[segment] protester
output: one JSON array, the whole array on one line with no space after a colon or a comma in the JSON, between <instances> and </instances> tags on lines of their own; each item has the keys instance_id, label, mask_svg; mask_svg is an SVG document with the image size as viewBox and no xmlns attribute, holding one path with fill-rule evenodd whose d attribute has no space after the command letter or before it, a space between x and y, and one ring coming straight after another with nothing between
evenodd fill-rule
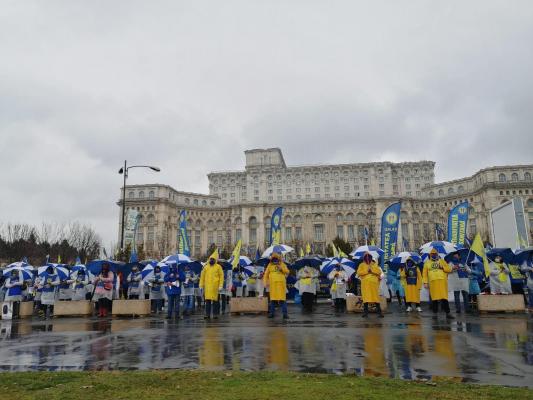
<instances>
[{"instance_id":1,"label":"protester","mask_svg":"<svg viewBox=\"0 0 533 400\"><path fill-rule=\"evenodd\" d=\"M346 308L346 296L348 276L347 275L340 265L337 265L334 270L329 273L328 278L332 283L330 290L330 294L333 301L336 312L345 312Z\"/></svg>"},{"instance_id":2,"label":"protester","mask_svg":"<svg viewBox=\"0 0 533 400\"><path fill-rule=\"evenodd\" d=\"M89 283L88 275L87 277L85 270L81 269L82 270L77 271L74 281L74 293L71 300L77 301L84 300L88 300L87 295L88 295L87 286Z\"/></svg>"},{"instance_id":3,"label":"protester","mask_svg":"<svg viewBox=\"0 0 533 400\"><path fill-rule=\"evenodd\" d=\"M400 275L402 280L405 280L405 298L407 307L405 311L410 312L415 308L417 312L421 312L422 310L420 306L420 292L422 285L422 275L419 268L415 263L413 259L409 257L405 263L405 267L400 268Z\"/></svg>"},{"instance_id":4,"label":"protester","mask_svg":"<svg viewBox=\"0 0 533 400\"><path fill-rule=\"evenodd\" d=\"M215 250L203 267L200 278L199 287L203 289L205 305L205 314L204 319L208 319L212 318L217 319L219 314L219 291L223 288L224 280L224 274L221 266L218 262L218 250Z\"/></svg>"},{"instance_id":5,"label":"protester","mask_svg":"<svg viewBox=\"0 0 533 400\"><path fill-rule=\"evenodd\" d=\"M519 265L512 263L508 263L509 272L509 276L511 284L511 290L512 294L520 294L524 295L525 277L522 273ZM526 298L523 299L527 302Z\"/></svg>"},{"instance_id":6,"label":"protester","mask_svg":"<svg viewBox=\"0 0 533 400\"><path fill-rule=\"evenodd\" d=\"M482 270L483 266L481 263L470 262L466 264L470 267L469 280L469 294L470 310L472 311L477 309L477 296L481 294L481 289L479 284L480 278L484 277L484 271Z\"/></svg>"},{"instance_id":7,"label":"protester","mask_svg":"<svg viewBox=\"0 0 533 400\"><path fill-rule=\"evenodd\" d=\"M491 294L511 294L512 292L511 284L509 276L509 269L506 263L503 262L503 258L499 255L496 255L489 265L490 273L489 277L490 281L490 288Z\"/></svg>"},{"instance_id":8,"label":"protester","mask_svg":"<svg viewBox=\"0 0 533 400\"><path fill-rule=\"evenodd\" d=\"M254 269L253 273L248 277L247 282L247 297L256 297L258 293L257 292L257 285L258 275L256 271L256 267L253 267Z\"/></svg>"},{"instance_id":9,"label":"protester","mask_svg":"<svg viewBox=\"0 0 533 400\"><path fill-rule=\"evenodd\" d=\"M69 274L65 279L60 279L59 292L59 300L62 301L71 301L73 295L71 286L74 282L74 279L71 279L70 272L70 270L68 270Z\"/></svg>"},{"instance_id":10,"label":"protester","mask_svg":"<svg viewBox=\"0 0 533 400\"><path fill-rule=\"evenodd\" d=\"M379 294L379 287L380 281L383 277L383 273L381 269L373 259L372 255L368 252L366 252L363 257L363 263L362 261L358 268L357 273L361 281L361 290L363 302L363 312L362 317L367 319L369 311L369 304L374 304L379 318L383 318L384 316L381 309Z\"/></svg>"},{"instance_id":11,"label":"protester","mask_svg":"<svg viewBox=\"0 0 533 400\"><path fill-rule=\"evenodd\" d=\"M270 296L269 301L269 311L268 318L274 318L276 305L282 306L281 307L284 319L289 319L286 301L286 296L287 290L286 279L289 274L289 271L282 259L281 254L273 253L270 258L270 261L265 271L264 278L263 278L265 286L268 288Z\"/></svg>"},{"instance_id":12,"label":"protester","mask_svg":"<svg viewBox=\"0 0 533 400\"><path fill-rule=\"evenodd\" d=\"M303 268L299 270L297 276L298 280L295 286L298 290L301 297L302 308L304 312L309 313L313 312L313 305L316 292L317 271L315 269L308 266L304 266Z\"/></svg>"},{"instance_id":13,"label":"protester","mask_svg":"<svg viewBox=\"0 0 533 400\"><path fill-rule=\"evenodd\" d=\"M464 310L467 314L470 310L469 301L469 287L470 281L469 276L471 272L470 268L461 263L460 256L458 253L452 255L450 263L451 271L448 275L448 280L449 290L453 292L456 313L461 314L461 297L462 295Z\"/></svg>"},{"instance_id":14,"label":"protester","mask_svg":"<svg viewBox=\"0 0 533 400\"><path fill-rule=\"evenodd\" d=\"M41 303L42 319L51 318L53 314L56 295L57 286L61 283L53 266L48 266L44 273L41 275L40 280L39 286L42 290L41 299Z\"/></svg>"},{"instance_id":15,"label":"protester","mask_svg":"<svg viewBox=\"0 0 533 400\"><path fill-rule=\"evenodd\" d=\"M174 312L176 319L181 319L184 317L180 316L180 306L181 284L185 279L184 271L179 271L177 265L172 265L169 270L169 273L165 275L164 279L165 285L166 283L165 289L168 303L167 308L167 319L171 319Z\"/></svg>"},{"instance_id":16,"label":"protester","mask_svg":"<svg viewBox=\"0 0 533 400\"><path fill-rule=\"evenodd\" d=\"M246 278L245 274L241 271L240 272L241 267L237 267L237 269L232 271L232 290L231 288L232 297L243 297L245 293L246 287Z\"/></svg>"},{"instance_id":17,"label":"protester","mask_svg":"<svg viewBox=\"0 0 533 400\"><path fill-rule=\"evenodd\" d=\"M219 291L220 311L221 314L225 314L227 305L229 301L233 294L233 273L232 269L227 269L229 270L223 271L224 277L224 281L222 289Z\"/></svg>"},{"instance_id":18,"label":"protester","mask_svg":"<svg viewBox=\"0 0 533 400\"><path fill-rule=\"evenodd\" d=\"M110 272L110 267L108 263L102 263L102 270L95 280L96 289L95 290L95 298L98 303L98 307L99 317L107 317L110 312L112 308L113 290L115 275L111 270Z\"/></svg>"},{"instance_id":19,"label":"protester","mask_svg":"<svg viewBox=\"0 0 533 400\"><path fill-rule=\"evenodd\" d=\"M22 300L22 292L23 280L21 274L18 270L12 270L10 274L6 280L4 284L7 290L5 296L4 301L12 303L12 319L18 319L20 315L20 303Z\"/></svg>"},{"instance_id":20,"label":"protester","mask_svg":"<svg viewBox=\"0 0 533 400\"><path fill-rule=\"evenodd\" d=\"M530 310L533 309L533 252L531 252L526 260L524 260L521 266L521 270L523 274L527 277L526 285L528 293L528 305Z\"/></svg>"},{"instance_id":21,"label":"protester","mask_svg":"<svg viewBox=\"0 0 533 400\"><path fill-rule=\"evenodd\" d=\"M163 302L164 296L162 287L164 283L164 274L161 270L161 266L155 265L153 273L153 277L148 280L150 288L151 311L155 314L162 312L163 306Z\"/></svg>"},{"instance_id":22,"label":"protester","mask_svg":"<svg viewBox=\"0 0 533 400\"><path fill-rule=\"evenodd\" d=\"M433 248L430 252L428 259L424 262L423 273L424 288L429 289L431 300L431 307L434 314L436 317L440 303L442 309L446 314L446 319L453 319L453 316L451 315L448 301L448 275L452 270L448 263L439 257L437 250Z\"/></svg>"},{"instance_id":23,"label":"protester","mask_svg":"<svg viewBox=\"0 0 533 400\"><path fill-rule=\"evenodd\" d=\"M143 288L142 287L142 275L137 265L134 265L131 270L130 275L129 273L127 277L128 289L127 294L127 298L131 300L137 300L142 297Z\"/></svg>"},{"instance_id":24,"label":"protester","mask_svg":"<svg viewBox=\"0 0 533 400\"><path fill-rule=\"evenodd\" d=\"M387 285L389 288L389 292L391 292L391 301L393 296L396 296L400 310L402 306L405 302L405 287L402 282L399 270L394 270L389 266L387 269Z\"/></svg>"},{"instance_id":25,"label":"protester","mask_svg":"<svg viewBox=\"0 0 533 400\"><path fill-rule=\"evenodd\" d=\"M194 288L195 278L198 279L197 275L193 273L187 264L184 268L184 280L182 285L181 294L183 299L184 307L183 315L188 315L192 314L194 305Z\"/></svg>"}]
</instances>

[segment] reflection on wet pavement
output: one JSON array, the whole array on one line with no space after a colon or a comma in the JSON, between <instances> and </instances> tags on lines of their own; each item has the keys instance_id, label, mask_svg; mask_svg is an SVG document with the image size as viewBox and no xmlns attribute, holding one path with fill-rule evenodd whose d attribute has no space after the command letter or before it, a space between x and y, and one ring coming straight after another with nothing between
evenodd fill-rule
<instances>
[{"instance_id":1,"label":"reflection on wet pavement","mask_svg":"<svg viewBox=\"0 0 533 400\"><path fill-rule=\"evenodd\" d=\"M216 321L206 322L199 315L177 322L168 322L159 318L101 320L89 319L55 319L51 321L0 321L0 370L85 370L175 368L216 370L223 369L252 371L268 369L336 373L394 377L405 379L444 379L495 384L533 386L533 322L526 315L467 317L449 322L433 319L427 312L424 316L389 314L382 320L373 319L363 320L357 315L334 316L329 306L321 305L316 313L302 316L296 308L291 308L291 319L287 322L268 320L265 316L255 315L223 317Z\"/></svg>"}]
</instances>

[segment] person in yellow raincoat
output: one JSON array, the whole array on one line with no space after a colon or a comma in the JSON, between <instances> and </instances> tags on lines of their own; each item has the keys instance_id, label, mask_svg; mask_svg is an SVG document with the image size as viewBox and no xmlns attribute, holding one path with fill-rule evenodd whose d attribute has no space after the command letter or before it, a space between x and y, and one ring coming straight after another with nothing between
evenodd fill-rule
<instances>
[{"instance_id":1,"label":"person in yellow raincoat","mask_svg":"<svg viewBox=\"0 0 533 400\"><path fill-rule=\"evenodd\" d=\"M358 266L357 273L361 281L361 292L363 300L363 313L362 317L364 318L368 317L369 307L369 303L375 304L378 316L383 319L383 314L380 306L379 289L380 280L382 277L383 273L381 269L373 259L371 254L367 252L363 257L363 262Z\"/></svg>"},{"instance_id":2,"label":"person in yellow raincoat","mask_svg":"<svg viewBox=\"0 0 533 400\"><path fill-rule=\"evenodd\" d=\"M265 286L269 288L270 297L268 318L273 318L276 304L281 306L284 319L289 319L288 314L286 300L286 293L287 289L286 284L286 278L289 273L289 271L286 265L283 261L280 254L273 253L264 274L264 280Z\"/></svg>"},{"instance_id":3,"label":"person in yellow raincoat","mask_svg":"<svg viewBox=\"0 0 533 400\"><path fill-rule=\"evenodd\" d=\"M429 289L431 300L431 305L433 313L437 315L439 303L441 304L441 309L445 311L447 319L453 319L453 317L450 313L450 309L448 301L448 274L453 270L446 261L440 258L436 249L432 249L429 254L429 256L424 263L423 272L423 277L424 287Z\"/></svg>"},{"instance_id":4,"label":"person in yellow raincoat","mask_svg":"<svg viewBox=\"0 0 533 400\"><path fill-rule=\"evenodd\" d=\"M222 268L218 262L218 249L208 259L201 272L199 287L204 290L205 314L204 319L211 319L211 311L213 311L213 317L217 320L219 312L219 290L222 289L224 281L224 276Z\"/></svg>"},{"instance_id":5,"label":"person in yellow raincoat","mask_svg":"<svg viewBox=\"0 0 533 400\"><path fill-rule=\"evenodd\" d=\"M400 268L400 275L403 285L405 281L404 287L405 291L407 307L406 311L410 312L416 307L416 312L420 312L423 310L420 307L420 292L422 285L422 275L418 267L411 258L406 259L405 267Z\"/></svg>"}]
</instances>

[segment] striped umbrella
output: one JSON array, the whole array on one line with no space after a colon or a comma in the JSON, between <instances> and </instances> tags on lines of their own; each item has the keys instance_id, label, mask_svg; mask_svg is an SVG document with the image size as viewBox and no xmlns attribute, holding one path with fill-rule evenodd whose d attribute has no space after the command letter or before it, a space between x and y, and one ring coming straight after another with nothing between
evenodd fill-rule
<instances>
[{"instance_id":1,"label":"striped umbrella","mask_svg":"<svg viewBox=\"0 0 533 400\"><path fill-rule=\"evenodd\" d=\"M433 241L424 244L420 247L419 251L422 256L422 259L425 260L429 255L432 249L436 250L441 258L443 258L450 253L457 251L461 246L456 245L450 242L444 241Z\"/></svg>"},{"instance_id":2,"label":"striped umbrella","mask_svg":"<svg viewBox=\"0 0 533 400\"><path fill-rule=\"evenodd\" d=\"M3 277L8 277L13 271L17 271L24 281L33 280L33 272L34 268L28 264L24 262L17 262L9 265L2 271Z\"/></svg>"},{"instance_id":3,"label":"striped umbrella","mask_svg":"<svg viewBox=\"0 0 533 400\"><path fill-rule=\"evenodd\" d=\"M192 261L189 256L187 256L183 254L174 254L176 255L172 255L165 257L162 261L163 263L170 264L175 264L188 263Z\"/></svg>"},{"instance_id":4,"label":"striped umbrella","mask_svg":"<svg viewBox=\"0 0 533 400\"><path fill-rule=\"evenodd\" d=\"M148 265L147 265L142 269L141 274L142 280L147 281L153 278L154 274L155 266L154 266L150 264ZM161 262L156 265L161 268L161 272L165 274L169 273L169 266L165 263Z\"/></svg>"},{"instance_id":5,"label":"striped umbrella","mask_svg":"<svg viewBox=\"0 0 533 400\"><path fill-rule=\"evenodd\" d=\"M350 278L355 272L356 265L355 262L350 260L346 258L335 257L333 258L326 259L320 267L321 273L326 276L338 266L340 266L346 273Z\"/></svg>"},{"instance_id":6,"label":"striped umbrella","mask_svg":"<svg viewBox=\"0 0 533 400\"><path fill-rule=\"evenodd\" d=\"M284 255L290 252L292 252L295 250L291 247L283 244L278 244L280 245L275 245L271 246L264 251L262 255L262 258L269 257L274 253L276 253Z\"/></svg>"},{"instance_id":7,"label":"striped umbrella","mask_svg":"<svg viewBox=\"0 0 533 400\"><path fill-rule=\"evenodd\" d=\"M422 260L419 254L418 254L414 252L409 252L406 251L398 253L390 259L390 264L398 265L405 264L408 258L411 258L414 262L416 264L420 263Z\"/></svg>"},{"instance_id":8,"label":"striped umbrella","mask_svg":"<svg viewBox=\"0 0 533 400\"><path fill-rule=\"evenodd\" d=\"M372 255L374 261L378 262L379 258L383 256L384 252L382 249L376 246L370 246L366 245L364 246L360 246L349 254L355 259L358 260L363 258L364 254L368 252Z\"/></svg>"}]
</instances>

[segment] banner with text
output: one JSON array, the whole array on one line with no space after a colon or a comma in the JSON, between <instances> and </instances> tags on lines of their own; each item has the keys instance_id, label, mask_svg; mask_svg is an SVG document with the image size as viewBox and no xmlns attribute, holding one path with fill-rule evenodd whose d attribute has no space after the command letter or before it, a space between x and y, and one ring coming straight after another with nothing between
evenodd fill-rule
<instances>
[{"instance_id":1,"label":"banner with text","mask_svg":"<svg viewBox=\"0 0 533 400\"><path fill-rule=\"evenodd\" d=\"M450 210L448 218L448 233L447 240L452 243L457 244L463 245L465 241L468 216L469 203L466 201L461 203L460 203L452 209Z\"/></svg>"},{"instance_id":2,"label":"banner with text","mask_svg":"<svg viewBox=\"0 0 533 400\"><path fill-rule=\"evenodd\" d=\"M384 252L381 262L381 266L383 267L385 261L388 261L396 252L396 248L398 236L398 230L400 217L401 203L399 202L390 205L383 213L381 221L381 247Z\"/></svg>"},{"instance_id":3,"label":"banner with text","mask_svg":"<svg viewBox=\"0 0 533 400\"><path fill-rule=\"evenodd\" d=\"M279 206L272 215L271 220L270 241L270 245L276 245L281 243L281 224L282 214L283 208Z\"/></svg>"}]
</instances>

